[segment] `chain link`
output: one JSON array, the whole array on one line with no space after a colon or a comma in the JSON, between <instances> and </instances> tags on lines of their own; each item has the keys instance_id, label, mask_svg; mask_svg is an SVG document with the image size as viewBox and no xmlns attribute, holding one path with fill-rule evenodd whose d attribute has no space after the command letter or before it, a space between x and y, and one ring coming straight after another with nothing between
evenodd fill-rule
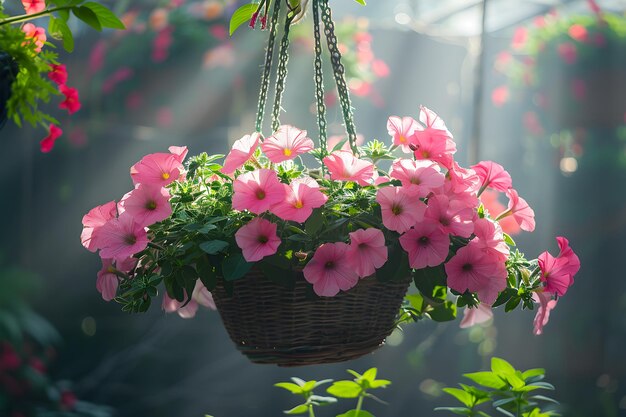
<instances>
[{"instance_id":1,"label":"chain link","mask_svg":"<svg viewBox=\"0 0 626 417\"><path fill-rule=\"evenodd\" d=\"M284 31L280 45L279 58L277 73L275 96L272 113L272 131L277 131L280 126L280 117L281 105L287 74L287 66L289 59L289 39L290 27L294 16L289 17L289 10L285 23ZM278 2L281 0L275 0Z\"/></svg>"},{"instance_id":2,"label":"chain link","mask_svg":"<svg viewBox=\"0 0 626 417\"><path fill-rule=\"evenodd\" d=\"M330 8L328 4L328 0L319 0L322 15L321 17L325 27L324 31L326 38L331 58L332 67L344 120L346 130L351 149L354 155L358 157L358 153L356 132L349 93L345 79L345 69L341 61L341 55L337 43L337 38L335 34L335 28Z\"/></svg>"},{"instance_id":3,"label":"chain link","mask_svg":"<svg viewBox=\"0 0 626 417\"><path fill-rule=\"evenodd\" d=\"M280 12L280 6L283 1L276 0L274 6L273 12L270 23L270 30L268 44L266 51L264 67L262 75L259 99L257 109L256 122L255 127L257 132L262 133L262 128L265 108L271 73L278 23Z\"/></svg>"},{"instance_id":4,"label":"chain link","mask_svg":"<svg viewBox=\"0 0 626 417\"><path fill-rule=\"evenodd\" d=\"M314 73L317 114L317 118L319 133L319 140L321 151L321 158L327 155L327 131L326 108L324 98L324 90L322 66L322 52L321 37L318 0L314 0L312 5L313 9L315 48L315 59L314 63L315 75Z\"/></svg>"}]
</instances>

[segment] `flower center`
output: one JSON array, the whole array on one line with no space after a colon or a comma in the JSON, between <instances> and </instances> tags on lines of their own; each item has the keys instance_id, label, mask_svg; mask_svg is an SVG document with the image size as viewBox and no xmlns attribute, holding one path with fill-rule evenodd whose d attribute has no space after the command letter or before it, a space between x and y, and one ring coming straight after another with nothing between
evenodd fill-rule
<instances>
[{"instance_id":1,"label":"flower center","mask_svg":"<svg viewBox=\"0 0 626 417\"><path fill-rule=\"evenodd\" d=\"M292 150L287 148L286 147L283 151L284 155L287 156L291 156L292 154Z\"/></svg>"},{"instance_id":2,"label":"flower center","mask_svg":"<svg viewBox=\"0 0 626 417\"><path fill-rule=\"evenodd\" d=\"M147 202L145 208L149 210L155 210L157 207L157 205L155 201L152 200Z\"/></svg>"},{"instance_id":3,"label":"flower center","mask_svg":"<svg viewBox=\"0 0 626 417\"><path fill-rule=\"evenodd\" d=\"M331 269L334 268L334 262L332 261L327 261L325 264L325 268L327 269Z\"/></svg>"},{"instance_id":4,"label":"flower center","mask_svg":"<svg viewBox=\"0 0 626 417\"><path fill-rule=\"evenodd\" d=\"M166 172L163 172L162 175L162 179L164 180L168 180L170 178L170 174Z\"/></svg>"},{"instance_id":5,"label":"flower center","mask_svg":"<svg viewBox=\"0 0 626 417\"><path fill-rule=\"evenodd\" d=\"M260 235L258 238L258 242L264 244L268 242L269 241L268 237L264 235Z\"/></svg>"},{"instance_id":6,"label":"flower center","mask_svg":"<svg viewBox=\"0 0 626 417\"><path fill-rule=\"evenodd\" d=\"M260 189L256 191L256 195L257 199L262 200L266 197L266 195L264 191Z\"/></svg>"},{"instance_id":7,"label":"flower center","mask_svg":"<svg viewBox=\"0 0 626 417\"><path fill-rule=\"evenodd\" d=\"M392 213L395 215L400 215L403 211L402 207L400 205L394 204L393 204L391 208Z\"/></svg>"},{"instance_id":8,"label":"flower center","mask_svg":"<svg viewBox=\"0 0 626 417\"><path fill-rule=\"evenodd\" d=\"M303 208L303 204L302 201L297 201L294 205L295 208L299 209Z\"/></svg>"},{"instance_id":9,"label":"flower center","mask_svg":"<svg viewBox=\"0 0 626 417\"><path fill-rule=\"evenodd\" d=\"M411 184L417 185L421 184L421 180L418 178L411 178L410 181Z\"/></svg>"},{"instance_id":10,"label":"flower center","mask_svg":"<svg viewBox=\"0 0 626 417\"><path fill-rule=\"evenodd\" d=\"M462 266L462 270L465 272L469 272L473 270L473 265L468 263L467 263Z\"/></svg>"},{"instance_id":11,"label":"flower center","mask_svg":"<svg viewBox=\"0 0 626 417\"><path fill-rule=\"evenodd\" d=\"M418 244L422 246L428 246L429 242L429 238L427 236L423 236L418 239Z\"/></svg>"},{"instance_id":12,"label":"flower center","mask_svg":"<svg viewBox=\"0 0 626 417\"><path fill-rule=\"evenodd\" d=\"M137 240L135 235L131 234L127 235L126 235L124 239L124 242L129 245L133 245L135 244Z\"/></svg>"},{"instance_id":13,"label":"flower center","mask_svg":"<svg viewBox=\"0 0 626 417\"><path fill-rule=\"evenodd\" d=\"M399 140L400 143L406 143L406 137L404 135L400 135Z\"/></svg>"},{"instance_id":14,"label":"flower center","mask_svg":"<svg viewBox=\"0 0 626 417\"><path fill-rule=\"evenodd\" d=\"M423 158L430 158L430 152L426 151L422 151L421 154Z\"/></svg>"},{"instance_id":15,"label":"flower center","mask_svg":"<svg viewBox=\"0 0 626 417\"><path fill-rule=\"evenodd\" d=\"M107 268L107 272L111 273L115 273L116 269L111 265Z\"/></svg>"},{"instance_id":16,"label":"flower center","mask_svg":"<svg viewBox=\"0 0 626 417\"><path fill-rule=\"evenodd\" d=\"M443 217L439 219L439 222L444 226L449 226L450 224L450 219Z\"/></svg>"}]
</instances>

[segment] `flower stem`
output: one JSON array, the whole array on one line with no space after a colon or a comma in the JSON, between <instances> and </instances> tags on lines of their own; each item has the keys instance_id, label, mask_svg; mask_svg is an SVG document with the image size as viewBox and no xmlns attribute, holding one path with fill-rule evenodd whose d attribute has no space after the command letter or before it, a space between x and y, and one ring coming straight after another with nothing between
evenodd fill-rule
<instances>
[{"instance_id":1,"label":"flower stem","mask_svg":"<svg viewBox=\"0 0 626 417\"><path fill-rule=\"evenodd\" d=\"M12 24L19 23L50 15L54 12L63 10L67 10L71 9L71 6L63 6L47 9L37 13L27 14L20 15L0 20L0 26L7 24Z\"/></svg>"},{"instance_id":2,"label":"flower stem","mask_svg":"<svg viewBox=\"0 0 626 417\"><path fill-rule=\"evenodd\" d=\"M362 393L359 397L357 403L355 411L355 415L358 416L359 416L364 398L364 393Z\"/></svg>"},{"instance_id":3,"label":"flower stem","mask_svg":"<svg viewBox=\"0 0 626 417\"><path fill-rule=\"evenodd\" d=\"M507 216L511 214L513 212L509 209L507 209L507 210L501 213L496 217L495 221L498 221Z\"/></svg>"},{"instance_id":4,"label":"flower stem","mask_svg":"<svg viewBox=\"0 0 626 417\"><path fill-rule=\"evenodd\" d=\"M311 403L309 406L309 417L315 417L313 406Z\"/></svg>"}]
</instances>

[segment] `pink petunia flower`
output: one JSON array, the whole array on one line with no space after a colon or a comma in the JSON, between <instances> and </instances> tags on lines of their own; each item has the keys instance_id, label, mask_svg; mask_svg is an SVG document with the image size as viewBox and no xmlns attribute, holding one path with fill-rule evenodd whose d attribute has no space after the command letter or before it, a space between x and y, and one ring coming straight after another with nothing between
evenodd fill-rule
<instances>
[{"instance_id":1,"label":"pink petunia flower","mask_svg":"<svg viewBox=\"0 0 626 417\"><path fill-rule=\"evenodd\" d=\"M543 332L543 327L548 323L550 315L551 310L555 308L557 304L558 299L552 299L552 294L545 292L537 292L533 294L533 300L539 304L536 315L533 322L533 333L536 335L541 335Z\"/></svg>"},{"instance_id":2,"label":"pink petunia flower","mask_svg":"<svg viewBox=\"0 0 626 417\"><path fill-rule=\"evenodd\" d=\"M284 199L270 208L271 212L284 220L289 220L304 223L312 213L313 209L318 208L324 205L328 199L326 195L320 191L319 186L316 181L311 178L305 178L293 180L289 186L283 184L285 189L286 194Z\"/></svg>"},{"instance_id":3,"label":"pink petunia flower","mask_svg":"<svg viewBox=\"0 0 626 417\"><path fill-rule=\"evenodd\" d=\"M42 12L46 7L46 3L45 0L22 0L22 3L25 10L26 14L30 14Z\"/></svg>"},{"instance_id":4,"label":"pink petunia flower","mask_svg":"<svg viewBox=\"0 0 626 417\"><path fill-rule=\"evenodd\" d=\"M580 270L580 261L578 257L571 248L567 239L563 237L557 237L557 241L560 249L560 253L556 258L549 254L547 251L538 256L538 262L541 272L541 281L545 283L545 292L557 294L559 296L563 296L574 281L574 275Z\"/></svg>"},{"instance_id":5,"label":"pink petunia flower","mask_svg":"<svg viewBox=\"0 0 626 417\"><path fill-rule=\"evenodd\" d=\"M499 191L505 192L512 187L512 180L510 174L505 170L503 166L492 161L482 161L477 164L470 167L474 170L481 180L480 189L478 193L480 195L486 188L490 188Z\"/></svg>"},{"instance_id":6,"label":"pink petunia flower","mask_svg":"<svg viewBox=\"0 0 626 417\"><path fill-rule=\"evenodd\" d=\"M117 260L121 260L130 257L146 248L148 244L148 240L146 230L135 222L132 216L126 213L122 213L118 218L112 218L99 228L98 235L97 244L100 249L100 256L103 258L111 258Z\"/></svg>"},{"instance_id":7,"label":"pink petunia flower","mask_svg":"<svg viewBox=\"0 0 626 417\"><path fill-rule=\"evenodd\" d=\"M252 157L260 142L260 134L257 132L247 135L236 141L233 145L231 150L225 159L223 168L221 170L222 173L229 175L239 168Z\"/></svg>"},{"instance_id":8,"label":"pink petunia flower","mask_svg":"<svg viewBox=\"0 0 626 417\"><path fill-rule=\"evenodd\" d=\"M349 264L346 259L346 253L349 245L339 242L337 243L325 243L320 246L303 270L304 277L309 283L313 284L313 289L316 294L320 296L332 297L338 294L340 290L346 291L355 286L358 282L359 278L357 274Z\"/></svg>"},{"instance_id":9,"label":"pink petunia flower","mask_svg":"<svg viewBox=\"0 0 626 417\"><path fill-rule=\"evenodd\" d=\"M98 237L99 229L106 223L117 216L117 205L115 201L111 201L105 204L95 207L82 217L83 230L81 234L81 242L83 246L91 252L95 252L100 246L98 243Z\"/></svg>"},{"instance_id":10,"label":"pink petunia flower","mask_svg":"<svg viewBox=\"0 0 626 417\"><path fill-rule=\"evenodd\" d=\"M436 164L430 161L424 160L397 159L393 162L390 173L390 177L400 180L406 193L410 195L416 195L421 198L428 196L432 191L444 185L445 177L441 172Z\"/></svg>"},{"instance_id":11,"label":"pink petunia flower","mask_svg":"<svg viewBox=\"0 0 626 417\"><path fill-rule=\"evenodd\" d=\"M372 275L387 262L388 256L388 250L385 244L385 237L381 230L374 228L362 229L350 233L350 244L346 252L347 262L357 274L360 277L367 277Z\"/></svg>"},{"instance_id":12,"label":"pink petunia flower","mask_svg":"<svg viewBox=\"0 0 626 417\"><path fill-rule=\"evenodd\" d=\"M248 223L240 228L235 234L235 239L238 245L242 250L243 255L246 261L251 262L255 262L260 260L267 256L275 254L281 242L276 233L277 225L265 219L256 217Z\"/></svg>"},{"instance_id":13,"label":"pink petunia flower","mask_svg":"<svg viewBox=\"0 0 626 417\"><path fill-rule=\"evenodd\" d=\"M356 182L360 185L365 186L370 185L374 175L374 166L371 162L356 158L350 151L339 150L332 153L323 159L323 162L327 167L331 175L331 180L346 181L352 181Z\"/></svg>"},{"instance_id":14,"label":"pink petunia flower","mask_svg":"<svg viewBox=\"0 0 626 417\"><path fill-rule=\"evenodd\" d=\"M444 195L434 195L428 199L428 206L424 215L424 218L433 223L438 224L441 230L447 233L463 237L470 237L474 230L473 222L475 214L473 209L469 208L464 204L451 199Z\"/></svg>"},{"instance_id":15,"label":"pink petunia flower","mask_svg":"<svg viewBox=\"0 0 626 417\"><path fill-rule=\"evenodd\" d=\"M63 130L52 123L49 127L49 132L47 136L40 141L40 149L42 153L46 153L50 152L53 148L57 139L63 134Z\"/></svg>"},{"instance_id":16,"label":"pink petunia flower","mask_svg":"<svg viewBox=\"0 0 626 417\"><path fill-rule=\"evenodd\" d=\"M137 263L137 259L133 258L127 258L127 259L116 262L112 259L102 259L102 269L97 274L96 288L104 300L108 302L115 298L119 282L119 279L115 272L121 272L126 273L133 269Z\"/></svg>"},{"instance_id":17,"label":"pink petunia flower","mask_svg":"<svg viewBox=\"0 0 626 417\"><path fill-rule=\"evenodd\" d=\"M416 269L421 269L429 266L433 267L439 265L445 261L449 253L450 241L449 235L441 230L436 224L423 221L418 223L399 238L400 245L408 254L410 267Z\"/></svg>"},{"instance_id":18,"label":"pink petunia flower","mask_svg":"<svg viewBox=\"0 0 626 417\"><path fill-rule=\"evenodd\" d=\"M421 127L416 120L411 117L402 117L392 116L388 118L387 129L389 134L393 139L393 144L401 147L402 151L406 153L411 153L412 151L409 146L411 143L411 139L417 129Z\"/></svg>"},{"instance_id":19,"label":"pink petunia flower","mask_svg":"<svg viewBox=\"0 0 626 417\"><path fill-rule=\"evenodd\" d=\"M453 155L456 151L456 145L453 140L452 134L448 130L442 119L434 112L424 106L420 106L420 113L419 120L426 126L415 131L413 143L416 148L414 152L415 159L429 159L440 163L449 169L453 161Z\"/></svg>"},{"instance_id":20,"label":"pink petunia flower","mask_svg":"<svg viewBox=\"0 0 626 417\"><path fill-rule=\"evenodd\" d=\"M474 308L465 307L464 312L464 316L460 324L460 328L467 328L471 327L475 325L481 324L486 322L493 318L493 312L491 306L485 303L481 303Z\"/></svg>"},{"instance_id":21,"label":"pink petunia flower","mask_svg":"<svg viewBox=\"0 0 626 417\"><path fill-rule=\"evenodd\" d=\"M153 185L139 184L135 189L125 195L119 203L124 208L125 212L132 216L139 226L146 227L170 217L172 209L169 203L170 195L168 190L162 187Z\"/></svg>"},{"instance_id":22,"label":"pink petunia flower","mask_svg":"<svg viewBox=\"0 0 626 417\"><path fill-rule=\"evenodd\" d=\"M499 293L506 288L506 283L507 273L505 264L496 257L491 256L483 251L476 245L471 243L466 246L459 249L455 255L445 265L445 270L448 278L447 283L450 288L460 293L467 291L478 293L479 301L492 305L495 301Z\"/></svg>"},{"instance_id":23,"label":"pink petunia flower","mask_svg":"<svg viewBox=\"0 0 626 417\"><path fill-rule=\"evenodd\" d=\"M400 233L404 233L417 223L423 220L426 209L426 205L415 195L410 195L405 192L402 187L393 187L389 186L380 188L377 193L376 200L380 205L382 214L383 223L386 228Z\"/></svg>"},{"instance_id":24,"label":"pink petunia flower","mask_svg":"<svg viewBox=\"0 0 626 417\"><path fill-rule=\"evenodd\" d=\"M501 228L498 223L495 223L486 218L476 219L474 223L474 230L475 238L471 241L480 248L498 258L504 263L508 258L510 250L509 247L504 240L504 236Z\"/></svg>"},{"instance_id":25,"label":"pink petunia flower","mask_svg":"<svg viewBox=\"0 0 626 417\"><path fill-rule=\"evenodd\" d=\"M494 218L496 213L501 213L507 209L498 199L499 193L491 190L486 190L480 195L480 200L487 212ZM498 222L502 229L502 231L510 235L515 235L520 233L521 229L512 217L504 217L498 221Z\"/></svg>"},{"instance_id":26,"label":"pink petunia flower","mask_svg":"<svg viewBox=\"0 0 626 417\"><path fill-rule=\"evenodd\" d=\"M82 107L79 97L77 89L68 87L62 84L59 88L61 92L65 97L63 101L59 105L59 109L66 109L70 115L78 111Z\"/></svg>"},{"instance_id":27,"label":"pink petunia flower","mask_svg":"<svg viewBox=\"0 0 626 417\"><path fill-rule=\"evenodd\" d=\"M477 196L480 186L481 179L474 170L470 168L463 168L455 161L454 161L448 171L446 178L447 179L445 192L448 194L452 193L454 194L463 193Z\"/></svg>"},{"instance_id":28,"label":"pink petunia flower","mask_svg":"<svg viewBox=\"0 0 626 417\"><path fill-rule=\"evenodd\" d=\"M140 184L153 185L163 187L168 185L179 178L183 170L183 168L178 156L170 153L155 153L144 156L141 160L131 167L130 172L131 177L135 185Z\"/></svg>"},{"instance_id":29,"label":"pink petunia flower","mask_svg":"<svg viewBox=\"0 0 626 417\"><path fill-rule=\"evenodd\" d=\"M497 216L496 220L499 220L508 216L512 215L514 219L518 224L522 230L532 232L535 228L534 211L523 198L520 197L515 189L511 188L506 191L506 194L509 199L507 210Z\"/></svg>"},{"instance_id":30,"label":"pink petunia flower","mask_svg":"<svg viewBox=\"0 0 626 417\"><path fill-rule=\"evenodd\" d=\"M51 69L48 73L48 78L58 85L65 85L67 81L68 77L67 71L66 69L66 65L62 64L51 64Z\"/></svg>"},{"instance_id":31,"label":"pink petunia flower","mask_svg":"<svg viewBox=\"0 0 626 417\"><path fill-rule=\"evenodd\" d=\"M276 171L267 169L260 169L251 172L247 172L238 176L233 184L233 190L232 205L233 209L241 211L246 210L259 215L285 199L286 193L284 186L279 180Z\"/></svg>"},{"instance_id":32,"label":"pink petunia flower","mask_svg":"<svg viewBox=\"0 0 626 417\"><path fill-rule=\"evenodd\" d=\"M299 155L309 152L314 149L314 144L312 140L307 137L307 131L288 125L282 125L273 135L265 139L261 145L262 150L271 162L278 163L288 160L292 160Z\"/></svg>"},{"instance_id":33,"label":"pink petunia flower","mask_svg":"<svg viewBox=\"0 0 626 417\"><path fill-rule=\"evenodd\" d=\"M169 152L174 155L178 161L178 162L182 164L188 153L188 149L187 146L170 146L168 149Z\"/></svg>"},{"instance_id":34,"label":"pink petunia flower","mask_svg":"<svg viewBox=\"0 0 626 417\"><path fill-rule=\"evenodd\" d=\"M162 308L167 313L176 312L181 318L185 319L194 318L200 305L208 308L212 310L216 310L216 308L212 295L199 279L197 280L190 300L183 308L184 302L180 302L174 299L170 298L166 291L163 295Z\"/></svg>"},{"instance_id":35,"label":"pink petunia flower","mask_svg":"<svg viewBox=\"0 0 626 417\"><path fill-rule=\"evenodd\" d=\"M25 33L26 37L34 42L36 46L35 52L41 52L44 45L47 40L45 29L41 27L38 27L31 23L27 23L21 28Z\"/></svg>"}]
</instances>

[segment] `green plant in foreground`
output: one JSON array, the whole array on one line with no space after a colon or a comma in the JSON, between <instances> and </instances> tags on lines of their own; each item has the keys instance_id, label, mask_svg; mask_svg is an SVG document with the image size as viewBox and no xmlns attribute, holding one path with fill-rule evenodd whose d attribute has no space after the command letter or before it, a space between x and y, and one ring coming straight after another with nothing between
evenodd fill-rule
<instances>
[{"instance_id":1,"label":"green plant in foreground","mask_svg":"<svg viewBox=\"0 0 626 417\"><path fill-rule=\"evenodd\" d=\"M517 370L508 362L495 356L491 361L491 371L487 371L464 374L464 376L482 387L480 388L463 384L459 384L461 388L444 388L443 391L454 397L463 404L463 406L451 407L437 407L435 411L448 411L460 415L470 416L491 417L487 412L478 410L477 407L482 404L491 403L492 408L504 415L510 417L546 417L559 415L554 410L544 411L540 408L540 402L559 404L556 400L545 396L536 394L535 390L554 390L555 386L544 381L545 370L541 368L536 368L523 371Z\"/></svg>"},{"instance_id":2,"label":"green plant in foreground","mask_svg":"<svg viewBox=\"0 0 626 417\"><path fill-rule=\"evenodd\" d=\"M288 414L303 414L308 412L310 417L314 417L314 407L332 404L337 402L337 398L350 399L357 399L356 408L336 416L337 417L374 417L372 414L362 409L364 399L369 397L382 403L382 401L368 391L373 389L384 388L392 382L388 380L376 379L377 373L377 368L371 368L361 374L349 369L347 372L354 376L354 380L344 380L333 382L333 380L328 379L320 381L304 381L298 378L291 378L292 382L283 382L275 384L275 386L285 389L294 394L304 397L305 402L283 413ZM334 382L327 390L327 393L333 397L315 395L313 390L322 385Z\"/></svg>"}]
</instances>

